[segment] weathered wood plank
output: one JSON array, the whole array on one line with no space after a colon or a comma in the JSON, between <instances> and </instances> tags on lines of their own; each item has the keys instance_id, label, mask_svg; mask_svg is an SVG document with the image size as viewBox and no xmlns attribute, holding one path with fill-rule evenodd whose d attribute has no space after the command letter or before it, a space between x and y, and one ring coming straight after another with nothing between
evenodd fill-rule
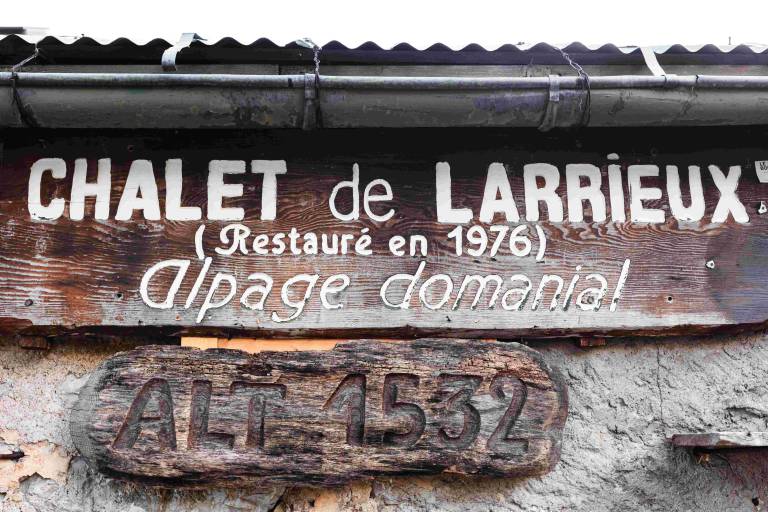
<instances>
[{"instance_id":1,"label":"weathered wood plank","mask_svg":"<svg viewBox=\"0 0 768 512\"><path fill-rule=\"evenodd\" d=\"M540 474L550 470L559 458L561 437L567 411L567 391L558 373L547 366L538 353L519 344L467 340L429 339L388 343L365 340L340 344L333 350L321 352L262 352L253 356L240 351L163 346L145 347L109 358L92 374L72 411L71 428L74 444L89 463L109 476L163 486L239 485L278 483L301 485L331 485L378 475L417 474L447 472L477 475L515 476Z\"/></svg>"},{"instance_id":2,"label":"weathered wood plank","mask_svg":"<svg viewBox=\"0 0 768 512\"><path fill-rule=\"evenodd\" d=\"M764 448L768 447L768 432L711 432L707 433L701 433L675 434L670 437L669 442L675 446L691 448L714 449L745 448Z\"/></svg>"},{"instance_id":3,"label":"weathered wood plank","mask_svg":"<svg viewBox=\"0 0 768 512\"><path fill-rule=\"evenodd\" d=\"M768 217L765 206L768 196L768 159L763 130L723 130L613 131L593 130L578 136L509 131L338 131L307 134L278 132L112 133L5 133L0 172L0 331L33 334L154 329L155 333L229 337L411 337L429 335L481 337L652 334L711 331L763 327L768 317ZM96 183L99 163L110 172L97 210L93 188L75 185L75 167L85 169L88 183ZM39 201L30 169L43 158L62 158L61 179L42 169ZM354 209L351 184L336 194L336 216L330 206L334 186L351 179L358 168L358 210ZM350 236L347 254L323 254L322 235L333 245L333 237ZM553 191L537 196L547 180L524 171L530 165L552 174ZM236 223L251 233L233 254L220 254L233 244ZM285 163L285 172L265 181L264 161ZM242 208L243 220L214 220L223 213L217 208ZM391 186L392 199L365 203L365 188L374 196L387 195L382 181ZM450 194L437 174L441 161L450 167ZM38 205L57 216L54 221L31 218ZM506 194L506 179L519 219L514 221L510 204L497 202ZM209 169L235 166L244 173L218 176ZM414 278L397 280L381 294L388 279L400 273ZM354 247L370 235L370 255ZM586 163L596 183L576 173ZM153 276L149 270L164 261L171 265ZM480 278L490 279L475 303ZM317 255L305 235L319 238ZM289 239L293 228L297 234L296 255ZM398 236L406 242L400 250L390 245ZM419 235L426 239L426 256L420 252ZM176 276L181 276L176 294L169 296ZM129 220L118 220L121 211L133 213ZM467 224L455 224L466 214L472 218ZM340 218L356 211L359 219ZM492 248L503 229L503 242Z\"/></svg>"}]
</instances>

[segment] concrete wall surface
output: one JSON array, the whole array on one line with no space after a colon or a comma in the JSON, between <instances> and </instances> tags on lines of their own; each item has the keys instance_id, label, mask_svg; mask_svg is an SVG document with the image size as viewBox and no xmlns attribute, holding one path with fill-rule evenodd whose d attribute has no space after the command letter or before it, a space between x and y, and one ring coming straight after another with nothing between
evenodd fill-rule
<instances>
[{"instance_id":1,"label":"concrete wall surface","mask_svg":"<svg viewBox=\"0 0 768 512\"><path fill-rule=\"evenodd\" d=\"M676 432L741 431L768 431L768 336L760 334L712 338L624 339L611 341L607 346L581 349L571 341L531 342L565 378L569 388L570 410L563 441L562 459L555 470L544 477L525 479L486 479L445 476L385 478L334 489L252 489L200 492L156 490L104 478L93 472L75 452L68 431L68 411L91 370L108 355L146 343L139 340L72 340L54 343L50 351L22 350L10 339L0 340L0 442L20 447L26 455L17 461L0 460L0 512L148 511L236 512L247 511L314 512L344 510L365 512L442 510L447 511L550 511L573 510L606 511L752 511L768 509L768 452L758 450L696 454L671 447L665 438Z\"/></svg>"}]
</instances>

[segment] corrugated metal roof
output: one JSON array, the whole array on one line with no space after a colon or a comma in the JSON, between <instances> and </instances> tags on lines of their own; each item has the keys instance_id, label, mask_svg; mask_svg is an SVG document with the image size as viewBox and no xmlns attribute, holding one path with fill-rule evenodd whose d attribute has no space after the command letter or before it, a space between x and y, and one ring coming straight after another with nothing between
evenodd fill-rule
<instances>
[{"instance_id":1,"label":"corrugated metal roof","mask_svg":"<svg viewBox=\"0 0 768 512\"><path fill-rule=\"evenodd\" d=\"M383 48L371 41L351 49L336 40L323 45L321 57L323 62L329 64L450 64L473 65L560 65L565 62L558 48L546 43L527 45L506 44L491 50L472 44L460 49L453 49L441 43L437 43L424 49L418 49L407 43L401 43L390 48ZM33 53L36 44L40 52L37 63L64 64L159 64L162 52L173 44L163 39L154 39L143 44L137 44L126 38L119 38L109 42L83 37L67 42L52 36L36 37L11 35L0 38L0 65L16 64ZM314 52L295 43L279 45L266 38L258 39L247 45L232 38L224 38L214 43L196 42L179 54L178 64L293 63L311 63ZM713 44L690 46L675 44L653 47L662 65L768 65L768 47L759 45L718 46ZM583 65L642 65L644 61L638 46L618 47L614 45L588 46L575 41L562 49L575 61Z\"/></svg>"}]
</instances>

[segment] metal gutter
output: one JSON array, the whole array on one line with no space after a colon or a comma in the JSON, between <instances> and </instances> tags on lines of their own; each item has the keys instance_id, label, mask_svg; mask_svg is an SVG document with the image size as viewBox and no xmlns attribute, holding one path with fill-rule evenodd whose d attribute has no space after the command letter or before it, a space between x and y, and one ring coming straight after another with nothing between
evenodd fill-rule
<instances>
[{"instance_id":1,"label":"metal gutter","mask_svg":"<svg viewBox=\"0 0 768 512\"><path fill-rule=\"evenodd\" d=\"M0 128L34 127L57 128L314 128L317 124L304 113L318 109L323 128L508 127L536 127L542 129L577 126L687 126L768 124L768 76L663 75L659 76L596 76L586 79L576 76L524 77L406 77L332 76L292 75L0 72Z\"/></svg>"},{"instance_id":2,"label":"metal gutter","mask_svg":"<svg viewBox=\"0 0 768 512\"><path fill-rule=\"evenodd\" d=\"M78 73L16 72L20 85L53 86L77 85L88 86L136 86L149 87L200 86L251 87L259 88L280 87L293 87L293 83L303 83L305 75L185 74L135 73ZM321 89L427 89L431 90L506 89L548 89L551 80L557 80L561 89L584 89L583 79L575 76L533 77L407 77L355 76L326 76L320 75ZM738 76L704 75L681 76L671 75L654 76L636 75L619 75L615 76L594 76L589 79L591 89L630 88L665 88L679 86L695 86L703 88L724 87L751 87L768 89L768 76ZM0 72L0 82L9 82L13 72Z\"/></svg>"}]
</instances>

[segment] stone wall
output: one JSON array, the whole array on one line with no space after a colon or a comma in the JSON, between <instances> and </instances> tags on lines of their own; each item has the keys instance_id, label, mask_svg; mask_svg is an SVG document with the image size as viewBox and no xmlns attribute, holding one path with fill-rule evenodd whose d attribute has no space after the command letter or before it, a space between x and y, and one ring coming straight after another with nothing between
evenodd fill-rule
<instances>
[{"instance_id":1,"label":"stone wall","mask_svg":"<svg viewBox=\"0 0 768 512\"><path fill-rule=\"evenodd\" d=\"M766 452L750 451L702 455L671 448L665 439L674 432L726 430L768 431L768 337L762 334L714 338L626 339L612 341L606 346L581 350L571 341L531 343L563 374L569 387L570 411L565 430L561 462L553 472L539 479L482 479L445 476L431 477L386 478L335 489L268 489L198 492L152 490L106 479L92 472L74 452L68 430L68 410L89 372L108 355L142 344L139 340L80 340L54 343L50 351L22 350L11 340L0 340L0 442L19 446L26 456L16 461L0 460L0 511L217 511L274 510L283 512L436 510L521 511L577 510L750 511L768 508L768 462Z\"/></svg>"}]
</instances>

